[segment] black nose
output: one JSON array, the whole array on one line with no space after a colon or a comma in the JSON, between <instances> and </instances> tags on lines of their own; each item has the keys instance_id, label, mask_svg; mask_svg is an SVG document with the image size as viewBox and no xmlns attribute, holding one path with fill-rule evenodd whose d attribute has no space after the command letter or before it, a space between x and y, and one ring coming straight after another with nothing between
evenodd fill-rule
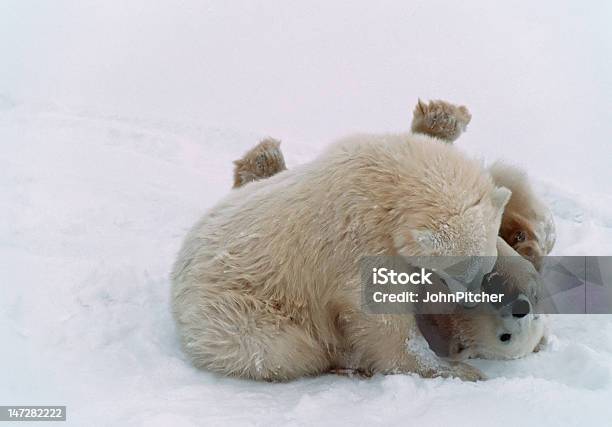
<instances>
[{"instance_id":1,"label":"black nose","mask_svg":"<svg viewBox=\"0 0 612 427\"><path fill-rule=\"evenodd\" d=\"M503 342L506 342L510 340L511 338L511 334L507 333L503 333L505 334L500 335L499 339Z\"/></svg>"},{"instance_id":2,"label":"black nose","mask_svg":"<svg viewBox=\"0 0 612 427\"><path fill-rule=\"evenodd\" d=\"M512 313L513 317L520 318L521 318L527 315L530 311L530 305L528 301L521 299L519 299L512 303Z\"/></svg>"}]
</instances>

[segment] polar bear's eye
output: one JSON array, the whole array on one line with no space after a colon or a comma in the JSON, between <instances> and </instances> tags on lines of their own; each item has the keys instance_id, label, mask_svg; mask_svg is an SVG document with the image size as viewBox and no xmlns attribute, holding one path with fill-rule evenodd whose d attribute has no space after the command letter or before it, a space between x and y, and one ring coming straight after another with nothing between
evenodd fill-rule
<instances>
[{"instance_id":1,"label":"polar bear's eye","mask_svg":"<svg viewBox=\"0 0 612 427\"><path fill-rule=\"evenodd\" d=\"M511 334L507 333L503 333L505 334L500 335L499 339L501 340L499 341L505 342L509 341L511 338Z\"/></svg>"},{"instance_id":2,"label":"polar bear's eye","mask_svg":"<svg viewBox=\"0 0 612 427\"><path fill-rule=\"evenodd\" d=\"M516 243L522 242L526 240L526 235L525 231L521 230L519 230L515 235L514 239Z\"/></svg>"}]
</instances>

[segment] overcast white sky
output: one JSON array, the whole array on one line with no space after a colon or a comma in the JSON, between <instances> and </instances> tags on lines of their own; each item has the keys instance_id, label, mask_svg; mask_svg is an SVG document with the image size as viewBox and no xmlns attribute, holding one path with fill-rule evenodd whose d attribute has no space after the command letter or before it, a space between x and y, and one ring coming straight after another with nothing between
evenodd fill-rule
<instances>
[{"instance_id":1,"label":"overcast white sky","mask_svg":"<svg viewBox=\"0 0 612 427\"><path fill-rule=\"evenodd\" d=\"M101 112L105 114L189 120L203 125L253 131L282 138L287 144L296 139L320 144L352 131L390 131L407 129L416 98L443 98L467 104L475 117L461 144L469 150L488 139L486 158L504 157L522 164L538 177L560 176L559 170L567 171L562 186L578 189L588 185L595 191L612 193L609 188L612 124L612 2L606 1L408 1L180 1L54 1L0 0L0 104L47 105Z\"/></svg>"}]
</instances>

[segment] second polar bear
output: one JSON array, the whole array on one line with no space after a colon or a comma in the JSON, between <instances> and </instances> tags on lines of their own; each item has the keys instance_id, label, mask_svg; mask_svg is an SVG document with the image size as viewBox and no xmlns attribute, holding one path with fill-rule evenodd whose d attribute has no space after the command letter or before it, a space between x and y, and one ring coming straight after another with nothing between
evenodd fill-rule
<instances>
[{"instance_id":1,"label":"second polar bear","mask_svg":"<svg viewBox=\"0 0 612 427\"><path fill-rule=\"evenodd\" d=\"M468 159L452 146L425 135L400 134L396 135L361 135L341 140L312 162L233 191L198 222L187 236L173 269L173 310L184 349L196 366L228 375L267 380L286 380L327 371L334 367L350 367L373 373L417 373L425 377L452 376L473 380L481 378L479 370L462 363L448 363L417 350L423 341L413 316L367 316L361 309L358 261L365 255L496 255L496 239L504 206L510 195L510 190L496 187L478 162ZM490 271L492 265L482 265L480 276Z\"/></svg>"}]
</instances>

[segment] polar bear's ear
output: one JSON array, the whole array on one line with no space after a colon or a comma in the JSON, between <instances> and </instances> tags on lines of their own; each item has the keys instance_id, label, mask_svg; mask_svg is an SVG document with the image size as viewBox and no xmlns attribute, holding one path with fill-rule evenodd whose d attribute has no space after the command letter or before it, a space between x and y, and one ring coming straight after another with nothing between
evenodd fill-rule
<instances>
[{"instance_id":1,"label":"polar bear's ear","mask_svg":"<svg viewBox=\"0 0 612 427\"><path fill-rule=\"evenodd\" d=\"M505 206L508 202L511 196L512 192L508 188L504 187L498 187L493 190L491 197L492 205L499 210L503 210Z\"/></svg>"}]
</instances>

